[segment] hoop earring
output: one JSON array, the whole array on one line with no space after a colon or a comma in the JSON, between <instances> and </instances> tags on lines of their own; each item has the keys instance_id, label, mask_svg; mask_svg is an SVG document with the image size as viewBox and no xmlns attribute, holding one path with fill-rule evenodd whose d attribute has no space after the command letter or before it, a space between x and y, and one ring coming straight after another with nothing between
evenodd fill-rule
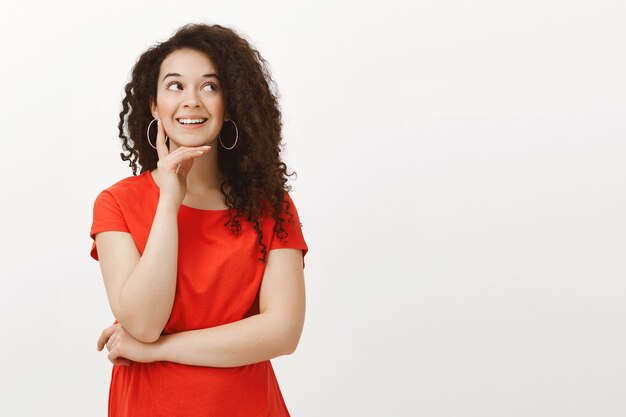
<instances>
[{"instance_id":1,"label":"hoop earring","mask_svg":"<svg viewBox=\"0 0 626 417\"><path fill-rule=\"evenodd\" d=\"M221 139L221 132L218 136L219 141L223 148L229 150L233 149L237 143L238 139L238 129L235 123L232 119L224 120L232 122L235 128L236 132L236 136L234 144L229 148L225 147Z\"/></svg>"},{"instance_id":2,"label":"hoop earring","mask_svg":"<svg viewBox=\"0 0 626 417\"><path fill-rule=\"evenodd\" d=\"M152 145L151 141L150 140L149 133L150 127L154 121L158 120L155 117L149 124L147 128L147 138L148 142L152 148L157 149L156 146ZM169 138L166 134L166 141L170 139ZM158 131L157 134L158 136ZM156 139L155 140L156 142Z\"/></svg>"}]
</instances>

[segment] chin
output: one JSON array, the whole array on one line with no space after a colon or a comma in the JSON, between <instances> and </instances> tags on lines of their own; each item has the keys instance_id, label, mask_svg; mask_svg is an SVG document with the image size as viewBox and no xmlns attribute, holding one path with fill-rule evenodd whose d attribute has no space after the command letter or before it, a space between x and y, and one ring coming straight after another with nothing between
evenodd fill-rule
<instances>
[{"instance_id":1,"label":"chin","mask_svg":"<svg viewBox=\"0 0 626 417\"><path fill-rule=\"evenodd\" d=\"M198 136L191 134L184 134L179 136L179 139L174 139L174 142L180 146L193 147L207 145L211 145L217 141L217 136L211 140L204 136Z\"/></svg>"}]
</instances>

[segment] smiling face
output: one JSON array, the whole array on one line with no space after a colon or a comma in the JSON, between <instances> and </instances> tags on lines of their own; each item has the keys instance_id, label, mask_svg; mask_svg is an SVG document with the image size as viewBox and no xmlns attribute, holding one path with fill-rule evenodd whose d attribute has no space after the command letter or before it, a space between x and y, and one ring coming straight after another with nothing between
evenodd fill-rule
<instances>
[{"instance_id":1,"label":"smiling face","mask_svg":"<svg viewBox=\"0 0 626 417\"><path fill-rule=\"evenodd\" d=\"M199 146L212 143L217 138L223 124L225 109L224 99L221 86L215 66L207 55L199 51L188 49L179 49L169 54L161 64L157 82L157 96L156 103L150 98L151 111L154 118L160 118L168 136L180 146Z\"/></svg>"}]
</instances>

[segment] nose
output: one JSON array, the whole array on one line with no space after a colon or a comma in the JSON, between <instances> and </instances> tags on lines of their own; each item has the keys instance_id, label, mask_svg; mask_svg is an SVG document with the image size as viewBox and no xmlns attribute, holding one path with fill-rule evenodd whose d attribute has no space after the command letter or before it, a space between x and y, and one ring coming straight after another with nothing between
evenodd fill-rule
<instances>
[{"instance_id":1,"label":"nose","mask_svg":"<svg viewBox=\"0 0 626 417\"><path fill-rule=\"evenodd\" d=\"M196 91L192 89L188 89L184 98L183 105L183 106L190 107L194 107L198 106L199 101L198 99L197 92Z\"/></svg>"}]
</instances>

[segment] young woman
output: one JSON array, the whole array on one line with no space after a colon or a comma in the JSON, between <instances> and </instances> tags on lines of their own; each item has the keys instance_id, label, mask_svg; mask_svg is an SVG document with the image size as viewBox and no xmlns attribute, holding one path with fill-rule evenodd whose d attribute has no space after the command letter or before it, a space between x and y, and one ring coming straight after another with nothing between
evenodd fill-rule
<instances>
[{"instance_id":1,"label":"young woman","mask_svg":"<svg viewBox=\"0 0 626 417\"><path fill-rule=\"evenodd\" d=\"M269 87L273 81L260 54L233 30L217 25L189 24L179 29L170 39L146 50L135 64L130 82L126 86L119 126L124 152L120 156L131 165L134 174L101 191L94 202L91 256L99 262L115 323L103 331L96 345L99 351L106 346L113 365L109 396L109 416L247 416L289 416L270 359L295 352L303 327L305 312L304 257L308 250L287 180L286 166L281 160L281 117L275 92Z\"/></svg>"}]
</instances>

